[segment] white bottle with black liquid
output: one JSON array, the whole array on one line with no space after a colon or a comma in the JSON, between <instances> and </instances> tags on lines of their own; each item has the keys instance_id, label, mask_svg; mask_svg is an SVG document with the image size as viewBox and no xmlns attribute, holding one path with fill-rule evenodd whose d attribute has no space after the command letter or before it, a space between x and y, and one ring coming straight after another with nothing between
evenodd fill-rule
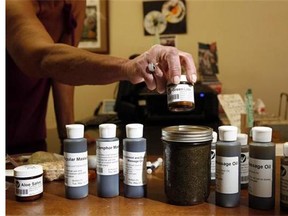
<instances>
[{"instance_id":1,"label":"white bottle with black liquid","mask_svg":"<svg viewBox=\"0 0 288 216\"><path fill-rule=\"evenodd\" d=\"M280 204L281 210L286 211L288 211L288 142L287 142L283 144L283 156L281 157L280 174Z\"/></svg>"},{"instance_id":2,"label":"white bottle with black liquid","mask_svg":"<svg viewBox=\"0 0 288 216\"><path fill-rule=\"evenodd\" d=\"M87 141L84 137L84 125L80 124L71 124L66 126L67 136L68 138L64 140L64 154L65 164L64 168L65 182L65 192L66 198L73 199L78 199L86 197L88 194L88 160L87 145Z\"/></svg>"},{"instance_id":3,"label":"white bottle with black liquid","mask_svg":"<svg viewBox=\"0 0 288 216\"><path fill-rule=\"evenodd\" d=\"M215 184L215 180L216 172L215 170L216 166L216 145L218 137L217 132L213 131L212 135L213 137L213 139L211 145L211 184Z\"/></svg>"},{"instance_id":4,"label":"white bottle with black liquid","mask_svg":"<svg viewBox=\"0 0 288 216\"><path fill-rule=\"evenodd\" d=\"M130 198L139 198L146 197L147 193L147 182L146 159L146 140L143 136L143 125L135 123L136 124L130 124L126 125L126 137L128 138L123 139L123 164L124 186L124 196Z\"/></svg>"},{"instance_id":5,"label":"white bottle with black liquid","mask_svg":"<svg viewBox=\"0 0 288 216\"><path fill-rule=\"evenodd\" d=\"M266 127L257 126L252 128L252 141L249 145L249 184L248 188L249 196L249 207L257 209L265 210L269 210L274 208L275 204L275 144L271 142L272 138L272 128Z\"/></svg>"},{"instance_id":6,"label":"white bottle with black liquid","mask_svg":"<svg viewBox=\"0 0 288 216\"><path fill-rule=\"evenodd\" d=\"M219 140L216 144L216 204L223 207L235 207L239 205L240 201L240 193L241 189L240 180L240 172L241 146L237 139L237 134L238 128L234 126L220 126L218 129Z\"/></svg>"},{"instance_id":7,"label":"white bottle with black liquid","mask_svg":"<svg viewBox=\"0 0 288 216\"><path fill-rule=\"evenodd\" d=\"M97 157L96 161L97 179L97 195L100 197L114 197L119 195L119 140L116 136L116 124L103 124L99 125L99 137L96 142L96 153Z\"/></svg>"},{"instance_id":8,"label":"white bottle with black liquid","mask_svg":"<svg viewBox=\"0 0 288 216\"><path fill-rule=\"evenodd\" d=\"M241 146L241 188L248 188L249 176L249 152L248 139L248 135L244 133L241 133L237 135L237 141L240 142Z\"/></svg>"}]
</instances>

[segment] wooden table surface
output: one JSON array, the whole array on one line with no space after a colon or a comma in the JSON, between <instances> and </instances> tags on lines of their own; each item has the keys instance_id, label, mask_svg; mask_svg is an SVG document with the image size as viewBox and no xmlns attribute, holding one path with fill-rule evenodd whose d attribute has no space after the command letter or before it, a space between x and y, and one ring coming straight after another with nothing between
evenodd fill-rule
<instances>
[{"instance_id":1,"label":"wooden table surface","mask_svg":"<svg viewBox=\"0 0 288 216\"><path fill-rule=\"evenodd\" d=\"M280 157L277 157L276 182L276 196L275 209L271 211L256 210L248 207L248 196L247 189L242 189L241 194L241 202L239 206L234 208L224 208L215 205L215 191L212 185L208 201L204 203L192 206L179 206L168 204L166 198L164 191L163 171L163 167L158 168L157 170L150 175L148 175L147 194L147 198L135 199L125 198L123 195L123 183L121 180L120 189L120 196L113 198L101 198L96 196L96 180L90 181L89 184L89 196L79 200L70 200L65 198L64 181L58 181L50 182L44 184L44 193L41 199L31 202L16 202L14 194L14 186L12 183L6 191L6 215L80 215L107 215L111 216L118 215L173 215L254 215L288 215L288 212L281 212L279 205L279 185Z\"/></svg>"}]
</instances>

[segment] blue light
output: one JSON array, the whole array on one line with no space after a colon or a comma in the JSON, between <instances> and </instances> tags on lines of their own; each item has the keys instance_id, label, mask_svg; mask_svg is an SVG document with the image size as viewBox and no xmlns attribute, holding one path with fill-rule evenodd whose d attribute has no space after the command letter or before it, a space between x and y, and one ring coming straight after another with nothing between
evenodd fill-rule
<instances>
[{"instance_id":1,"label":"blue light","mask_svg":"<svg viewBox=\"0 0 288 216\"><path fill-rule=\"evenodd\" d=\"M200 94L200 98L204 98L205 97L205 93L201 92Z\"/></svg>"}]
</instances>

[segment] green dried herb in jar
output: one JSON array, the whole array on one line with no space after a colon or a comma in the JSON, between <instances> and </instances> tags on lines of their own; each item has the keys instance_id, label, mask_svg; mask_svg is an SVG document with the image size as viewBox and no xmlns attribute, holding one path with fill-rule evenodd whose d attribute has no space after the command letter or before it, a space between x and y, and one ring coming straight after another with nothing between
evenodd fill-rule
<instances>
[{"instance_id":1,"label":"green dried herb in jar","mask_svg":"<svg viewBox=\"0 0 288 216\"><path fill-rule=\"evenodd\" d=\"M210 155L213 129L209 127L185 125L180 125L178 126L171 126L162 129L162 140L164 144L164 176L165 192L169 203L179 205L192 205L199 204L206 201L210 193L211 164Z\"/></svg>"}]
</instances>

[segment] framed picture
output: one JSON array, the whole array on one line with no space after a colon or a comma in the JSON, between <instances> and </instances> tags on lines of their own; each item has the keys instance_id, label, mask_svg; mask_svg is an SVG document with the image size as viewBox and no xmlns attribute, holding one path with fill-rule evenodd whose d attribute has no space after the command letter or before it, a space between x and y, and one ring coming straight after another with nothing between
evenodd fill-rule
<instances>
[{"instance_id":1,"label":"framed picture","mask_svg":"<svg viewBox=\"0 0 288 216\"><path fill-rule=\"evenodd\" d=\"M92 52L104 54L109 54L109 43L108 20L108 0L87 0L86 5L86 13L84 21L84 25L81 39L78 47L84 49L88 50Z\"/></svg>"},{"instance_id":2,"label":"framed picture","mask_svg":"<svg viewBox=\"0 0 288 216\"><path fill-rule=\"evenodd\" d=\"M186 0L153 0L155 1L148 0L143 1L143 10L144 18L143 22L144 28L144 35L149 36L147 35L152 35L181 34L187 34L186 23L186 17L187 11L186 4Z\"/></svg>"}]
</instances>

